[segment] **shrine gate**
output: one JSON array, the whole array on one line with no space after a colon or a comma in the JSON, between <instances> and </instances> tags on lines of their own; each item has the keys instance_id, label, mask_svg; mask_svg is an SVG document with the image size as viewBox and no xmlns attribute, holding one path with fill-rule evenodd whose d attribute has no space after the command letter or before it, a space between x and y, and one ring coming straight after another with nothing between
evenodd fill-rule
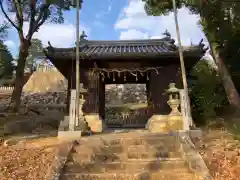
<instances>
[{"instance_id":1,"label":"shrine gate","mask_svg":"<svg viewBox=\"0 0 240 180\"><path fill-rule=\"evenodd\" d=\"M105 84L122 84L129 83L146 84L146 89L148 106L143 120L135 125L144 127L148 120L154 114L167 115L170 110L166 102L168 97L164 94L166 89L168 88L169 83L174 82L178 88L182 88L182 82L178 49L174 44L174 40L168 37L162 39L142 40L114 41L92 41L84 39L80 41L80 54L81 58L80 63L80 81L88 91L88 93L85 98L86 101L83 108L86 117L92 118L98 121L104 121L105 115L105 91ZM76 62L76 48L56 48L48 46L45 53L48 58L55 66L68 80L68 100L69 98L71 89L75 89L76 81L76 70L75 66ZM183 51L186 70L188 72L201 58L205 52L201 43L200 45L184 48L184 53Z\"/></svg>"}]
</instances>

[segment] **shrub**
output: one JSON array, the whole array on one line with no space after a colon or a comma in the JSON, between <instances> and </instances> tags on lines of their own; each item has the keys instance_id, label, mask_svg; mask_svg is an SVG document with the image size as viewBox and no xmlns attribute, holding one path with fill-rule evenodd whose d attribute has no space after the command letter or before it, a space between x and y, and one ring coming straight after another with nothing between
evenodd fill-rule
<instances>
[{"instance_id":1,"label":"shrub","mask_svg":"<svg viewBox=\"0 0 240 180\"><path fill-rule=\"evenodd\" d=\"M201 60L192 70L190 74L191 78L190 89L190 94L192 110L192 113L195 123L199 125L202 125L206 123L206 119L216 116L217 111L227 105L227 99L222 83L221 79L219 75L214 66L209 63L209 61L205 60Z\"/></svg>"}]
</instances>

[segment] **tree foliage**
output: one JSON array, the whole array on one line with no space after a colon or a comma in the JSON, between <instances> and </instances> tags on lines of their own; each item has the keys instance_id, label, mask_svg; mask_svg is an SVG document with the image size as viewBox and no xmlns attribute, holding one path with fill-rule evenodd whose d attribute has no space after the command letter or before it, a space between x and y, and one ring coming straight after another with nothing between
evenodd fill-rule
<instances>
[{"instance_id":1,"label":"tree foliage","mask_svg":"<svg viewBox=\"0 0 240 180\"><path fill-rule=\"evenodd\" d=\"M18 111L20 104L22 89L24 85L24 71L27 58L29 54L29 47L30 49L33 34L38 31L41 26L46 22L59 23L63 23L64 19L63 18L63 10L70 10L72 2L71 0L4 0L0 0L0 8L3 14L11 26L16 29L19 37L20 43L19 53L18 58L16 72L16 78L14 88L10 105L10 110ZM23 25L25 21L29 22L28 32L23 32ZM15 15L15 21L10 17L9 12ZM4 8L7 7L7 9Z\"/></svg>"},{"instance_id":2,"label":"tree foliage","mask_svg":"<svg viewBox=\"0 0 240 180\"><path fill-rule=\"evenodd\" d=\"M8 84L8 83L12 78L14 68L13 63L13 58L11 53L8 48L4 43L3 41L7 36L8 32L8 28L9 28L8 24L4 21L0 26L0 83L1 85Z\"/></svg>"},{"instance_id":3,"label":"tree foliage","mask_svg":"<svg viewBox=\"0 0 240 180\"><path fill-rule=\"evenodd\" d=\"M0 79L4 81L8 79L11 79L12 77L14 68L12 62L13 62L13 58L9 50L5 44L4 45L3 41L0 41Z\"/></svg>"},{"instance_id":4,"label":"tree foliage","mask_svg":"<svg viewBox=\"0 0 240 180\"><path fill-rule=\"evenodd\" d=\"M1 25L0 23L0 39L2 40L6 38L8 33L9 25L5 20Z\"/></svg>"},{"instance_id":5,"label":"tree foliage","mask_svg":"<svg viewBox=\"0 0 240 180\"><path fill-rule=\"evenodd\" d=\"M212 55L218 67L219 72L222 79L225 90L231 105L237 108L240 108L240 100L239 95L232 80L231 76L234 68L239 74L240 70L239 61L238 61L240 45L239 37L240 33L240 15L239 11L240 7L240 2L234 1L210 0L176 0L177 8L186 7L193 13L200 15L200 23L205 34L209 42L211 50ZM173 10L172 0L142 0L146 3L145 6L146 12L150 15L165 15ZM235 83L238 82L235 78Z\"/></svg>"},{"instance_id":6,"label":"tree foliage","mask_svg":"<svg viewBox=\"0 0 240 180\"><path fill-rule=\"evenodd\" d=\"M29 54L26 61L26 65L25 68L31 70L33 70L34 67L36 67L37 61L37 59L44 56L43 49L42 41L38 39L32 39L31 42L31 46L29 48Z\"/></svg>"},{"instance_id":7,"label":"tree foliage","mask_svg":"<svg viewBox=\"0 0 240 180\"><path fill-rule=\"evenodd\" d=\"M198 120L202 120L199 122L203 123L202 119L206 119L210 117L214 117L216 114L218 109L222 108L227 104L227 100L219 73L217 72L215 67L214 66L210 64L208 60L202 60L197 64L195 65L190 74L191 79L190 94L192 106L193 116L195 120L199 123Z\"/></svg>"}]
</instances>

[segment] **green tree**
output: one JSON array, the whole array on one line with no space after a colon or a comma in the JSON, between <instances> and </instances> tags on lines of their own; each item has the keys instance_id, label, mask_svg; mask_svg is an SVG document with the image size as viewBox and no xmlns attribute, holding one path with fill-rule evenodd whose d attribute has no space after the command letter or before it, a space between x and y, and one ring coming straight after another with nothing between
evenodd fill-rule
<instances>
[{"instance_id":1,"label":"green tree","mask_svg":"<svg viewBox=\"0 0 240 180\"><path fill-rule=\"evenodd\" d=\"M1 25L0 23L0 38L1 40L5 39L8 33L9 25L5 20Z\"/></svg>"},{"instance_id":2,"label":"green tree","mask_svg":"<svg viewBox=\"0 0 240 180\"><path fill-rule=\"evenodd\" d=\"M58 23L62 23L64 21L63 16L63 10L70 10L71 0L15 0L11 1L7 0L0 0L0 7L5 17L8 21L12 27L14 27L17 31L20 43L19 53L18 58L16 72L16 77L13 94L12 95L10 106L9 108L13 111L18 111L20 103L20 99L24 82L24 73L25 65L27 58L29 54L29 49L31 45L32 38L34 33L38 31L41 26L47 21ZM6 5L9 12L14 13L16 17L16 23L11 19L8 13L4 8ZM23 25L25 21L29 21L28 33L27 31L26 36L23 31Z\"/></svg>"},{"instance_id":3,"label":"green tree","mask_svg":"<svg viewBox=\"0 0 240 180\"><path fill-rule=\"evenodd\" d=\"M12 61L13 63L13 58L10 52L7 47L3 42L1 39L0 44L0 74L1 84L4 84L8 82L6 81L12 79L13 72L14 68L13 65Z\"/></svg>"},{"instance_id":4,"label":"green tree","mask_svg":"<svg viewBox=\"0 0 240 180\"><path fill-rule=\"evenodd\" d=\"M33 70L33 67L35 67L37 63L37 59L44 56L43 49L42 41L38 39L32 39L31 44L31 46L29 48L29 54L26 61L26 66L24 67L30 70Z\"/></svg>"},{"instance_id":5,"label":"green tree","mask_svg":"<svg viewBox=\"0 0 240 180\"><path fill-rule=\"evenodd\" d=\"M216 116L217 110L224 107L227 103L227 99L226 96L219 73L217 72L215 67L210 63L209 64L209 60L200 60L194 67L190 73L190 77L191 81L190 86L190 93L192 108L192 113L196 123L199 124L204 123L203 119L204 120L208 119L208 118Z\"/></svg>"},{"instance_id":6,"label":"green tree","mask_svg":"<svg viewBox=\"0 0 240 180\"><path fill-rule=\"evenodd\" d=\"M235 28L235 35L239 32L236 27L239 27L239 3L235 2L230 2L219 0L210 0L206 1L192 0L176 0L177 8L185 7L189 8L192 13L200 15L200 23L205 34L209 42L212 54L213 57L218 67L218 71L219 71L222 78L223 84L230 104L234 107L239 108L240 106L240 100L239 95L233 82L229 70L228 66L226 64L226 57L223 52L227 52L224 50L231 44L229 40L233 34ZM161 15L165 15L172 11L173 11L173 7L172 0L142 0L146 3L145 6L146 12L150 15L155 15L153 16Z\"/></svg>"},{"instance_id":7,"label":"green tree","mask_svg":"<svg viewBox=\"0 0 240 180\"><path fill-rule=\"evenodd\" d=\"M7 22L3 22L0 26L0 81L1 79L0 84L7 84L12 78L14 68L13 63L13 59L12 55L9 50L7 46L4 44L3 40L7 37L8 33L8 29L9 27Z\"/></svg>"}]
</instances>

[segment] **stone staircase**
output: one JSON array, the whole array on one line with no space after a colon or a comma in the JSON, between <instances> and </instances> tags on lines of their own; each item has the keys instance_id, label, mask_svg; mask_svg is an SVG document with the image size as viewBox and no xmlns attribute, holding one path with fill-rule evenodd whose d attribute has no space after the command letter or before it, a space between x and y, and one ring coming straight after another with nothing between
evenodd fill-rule
<instances>
[{"instance_id":1,"label":"stone staircase","mask_svg":"<svg viewBox=\"0 0 240 180\"><path fill-rule=\"evenodd\" d=\"M74 146L63 169L60 179L63 180L135 180L197 180L198 178L190 171L186 162L184 161L180 141L177 135L152 134L147 132L136 133L138 132L128 133L110 134L81 138Z\"/></svg>"}]
</instances>

